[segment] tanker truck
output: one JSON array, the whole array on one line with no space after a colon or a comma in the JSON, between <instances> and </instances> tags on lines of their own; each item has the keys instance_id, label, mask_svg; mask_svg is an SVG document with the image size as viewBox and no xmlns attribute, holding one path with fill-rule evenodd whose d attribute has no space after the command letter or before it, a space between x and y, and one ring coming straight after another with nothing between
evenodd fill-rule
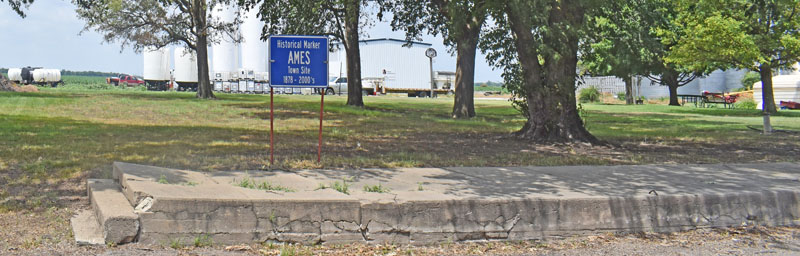
<instances>
[{"instance_id":1,"label":"tanker truck","mask_svg":"<svg viewBox=\"0 0 800 256\"><path fill-rule=\"evenodd\" d=\"M9 80L22 84L34 84L42 86L47 85L54 87L56 87L59 83L63 84L61 77L61 71L57 69L46 69L39 67L25 67L21 68L12 68L8 70L8 74Z\"/></svg>"}]
</instances>

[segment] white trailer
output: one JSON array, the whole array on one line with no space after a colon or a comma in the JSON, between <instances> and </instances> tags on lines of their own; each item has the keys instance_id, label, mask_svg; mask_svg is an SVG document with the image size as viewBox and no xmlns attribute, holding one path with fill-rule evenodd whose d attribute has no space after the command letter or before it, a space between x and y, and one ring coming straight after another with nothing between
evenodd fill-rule
<instances>
[{"instance_id":1,"label":"white trailer","mask_svg":"<svg viewBox=\"0 0 800 256\"><path fill-rule=\"evenodd\" d=\"M429 57L425 56L425 51L433 45L416 41L407 46L407 41L403 40L385 38L387 39L369 39L360 41L361 73L362 80L369 78L369 83L362 83L364 94L379 93L407 93L411 96L426 96L433 90L438 93L446 93L451 92L451 88L442 88L437 81L432 89ZM330 84L326 93L331 94L337 94L346 92L346 86L338 86L341 80L346 80L347 73L346 54L342 44L335 45L329 59L329 75L334 86ZM383 82L375 82L376 78Z\"/></svg>"}]
</instances>

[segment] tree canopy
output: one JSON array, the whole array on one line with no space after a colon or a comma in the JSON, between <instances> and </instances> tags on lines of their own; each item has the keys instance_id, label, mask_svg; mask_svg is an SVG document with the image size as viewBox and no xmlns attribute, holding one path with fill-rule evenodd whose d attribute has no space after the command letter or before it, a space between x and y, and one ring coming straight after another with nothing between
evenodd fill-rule
<instances>
[{"instance_id":1,"label":"tree canopy","mask_svg":"<svg viewBox=\"0 0 800 256\"><path fill-rule=\"evenodd\" d=\"M630 104L633 100L630 95L632 76L646 76L652 80L668 87L670 96L669 105L679 105L676 89L714 70L715 66L703 65L684 66L677 63L672 63L665 60L672 50L677 40L683 36L683 32L675 20L678 16L672 0L629 0L625 1L612 1L605 5L600 7L597 15L591 17L588 41L584 46L582 53L581 64L593 75L612 75L622 78L626 84L626 101Z\"/></svg>"},{"instance_id":2,"label":"tree canopy","mask_svg":"<svg viewBox=\"0 0 800 256\"><path fill-rule=\"evenodd\" d=\"M393 10L392 29L405 31L407 40L420 40L423 33L443 36L445 45L455 48L457 59L454 104L452 116L456 118L470 118L476 115L474 105L474 80L475 58L481 30L486 22L489 13L487 0L469 0L465 1L443 0L422 1L418 0L396 0L384 2L383 9Z\"/></svg>"},{"instance_id":3,"label":"tree canopy","mask_svg":"<svg viewBox=\"0 0 800 256\"><path fill-rule=\"evenodd\" d=\"M658 55L662 51L663 47L660 42L654 35L651 29L659 19L653 10L648 10L653 1L637 0L630 1L611 1L608 5L600 7L598 11L601 15L591 16L588 23L591 28L588 33L594 34L588 38L581 52L581 66L592 75L607 75L619 77L625 82L626 104L633 104L632 89L632 76L649 76L661 60Z\"/></svg>"},{"instance_id":4,"label":"tree canopy","mask_svg":"<svg viewBox=\"0 0 800 256\"><path fill-rule=\"evenodd\" d=\"M760 73L763 86L763 110L771 113L776 111L772 89L772 73L774 69L789 67L800 60L800 2L795 0L747 0L727 1L703 0L677 0L678 4L676 10L679 14L678 24L685 36L679 39L673 51L668 57L668 61L695 68L701 66L732 67L757 71Z\"/></svg>"},{"instance_id":5,"label":"tree canopy","mask_svg":"<svg viewBox=\"0 0 800 256\"><path fill-rule=\"evenodd\" d=\"M27 16L24 12L24 10L28 8L34 1L35 0L0 0L0 3L7 1L12 10L16 12L20 17L24 18Z\"/></svg>"},{"instance_id":6,"label":"tree canopy","mask_svg":"<svg viewBox=\"0 0 800 256\"><path fill-rule=\"evenodd\" d=\"M515 104L528 119L520 131L516 132L517 136L536 142L578 142L601 143L586 130L578 111L575 95L579 46L587 37L587 18L597 14L598 9L604 2L585 0L561 0L539 1L512 0L506 1L496 0L492 2L491 14L497 26L487 34L482 47L487 53L491 64L503 68L507 88L513 92L516 99Z\"/></svg>"},{"instance_id":7,"label":"tree canopy","mask_svg":"<svg viewBox=\"0 0 800 256\"><path fill-rule=\"evenodd\" d=\"M232 21L225 21L210 15L211 8L227 6L231 4L231 0L180 0L176 1L154 0L101 0L97 1L81 0L73 0L77 7L78 16L86 21L85 30L92 29L102 34L106 42L120 42L123 48L128 46L140 52L148 47L160 48L165 46L179 44L193 50L197 53L198 72L198 88L197 97L202 98L214 98L209 78L208 57L208 44L224 40L241 41L241 36L238 30L239 18Z\"/></svg>"}]
</instances>

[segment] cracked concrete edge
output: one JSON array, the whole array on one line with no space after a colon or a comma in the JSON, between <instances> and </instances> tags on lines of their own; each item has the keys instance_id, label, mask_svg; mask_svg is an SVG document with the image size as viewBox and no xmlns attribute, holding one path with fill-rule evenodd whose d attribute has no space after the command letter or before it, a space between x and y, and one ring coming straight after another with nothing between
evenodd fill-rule
<instances>
[{"instance_id":1,"label":"cracked concrete edge","mask_svg":"<svg viewBox=\"0 0 800 256\"><path fill-rule=\"evenodd\" d=\"M104 239L108 243L121 244L135 241L140 228L139 216L135 214L132 207L122 193L118 185L113 180L107 179L89 179L87 182L87 188L91 205Z\"/></svg>"},{"instance_id":2,"label":"cracked concrete edge","mask_svg":"<svg viewBox=\"0 0 800 256\"><path fill-rule=\"evenodd\" d=\"M140 201L145 198L151 196L141 191L136 191L129 189L130 186L128 182L127 176L124 170L134 166L138 168L151 168L148 166L138 165L120 162L114 162L112 165L112 175L114 180L118 183L123 194L130 204L133 206L139 205Z\"/></svg>"},{"instance_id":3,"label":"cracked concrete edge","mask_svg":"<svg viewBox=\"0 0 800 256\"><path fill-rule=\"evenodd\" d=\"M360 242L377 243L389 242L423 244L445 242L480 240L523 240L614 232L672 232L700 228L750 225L783 226L800 224L800 193L796 191L764 191L760 193L749 192L730 194L630 197L608 198L604 200L592 199L539 200L533 199L505 200L454 200L438 202L393 204L379 203L361 204L350 213L335 216L331 210L323 211L326 206L287 208L288 202L271 207L267 206L260 210L273 210L270 214L256 212L259 207L252 205L248 209L237 212L224 206L216 210L224 214L213 217L199 213L179 212L175 217L166 212L155 212L142 215L142 242L151 243L165 237L188 237L209 234L220 237L220 241L241 242L263 241L314 243ZM157 232L147 227L157 218L166 228ZM194 225L194 228L177 232L180 228L169 227L170 223L177 225ZM249 222L238 219L245 212L253 217ZM231 229L227 223L248 223ZM191 219L178 220L178 216ZM216 219L212 222L202 222L209 219ZM251 240L234 240L245 237ZM206 227L216 227L212 231Z\"/></svg>"}]
</instances>

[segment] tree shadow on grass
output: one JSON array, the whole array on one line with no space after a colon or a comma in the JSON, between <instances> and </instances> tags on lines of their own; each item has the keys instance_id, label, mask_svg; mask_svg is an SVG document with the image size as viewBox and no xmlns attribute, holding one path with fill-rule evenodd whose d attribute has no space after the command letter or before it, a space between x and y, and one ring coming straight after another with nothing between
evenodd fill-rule
<instances>
[{"instance_id":1,"label":"tree shadow on grass","mask_svg":"<svg viewBox=\"0 0 800 256\"><path fill-rule=\"evenodd\" d=\"M84 98L89 96L85 94L75 93L59 93L37 92L0 92L0 98L43 98L54 99L61 98L65 99L78 98Z\"/></svg>"}]
</instances>

